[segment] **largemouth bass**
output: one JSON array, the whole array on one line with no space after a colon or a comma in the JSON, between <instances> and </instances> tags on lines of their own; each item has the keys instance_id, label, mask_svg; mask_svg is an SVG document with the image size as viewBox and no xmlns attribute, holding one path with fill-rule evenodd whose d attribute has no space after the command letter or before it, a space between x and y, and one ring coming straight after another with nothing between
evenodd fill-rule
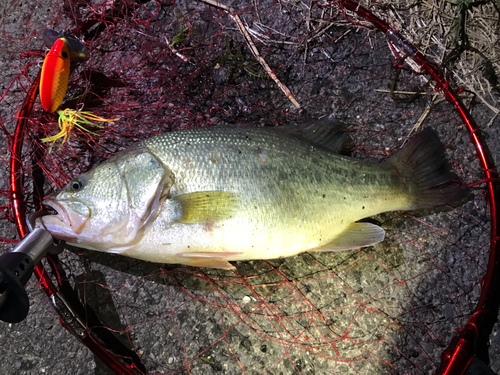
<instances>
[{"instance_id":1,"label":"largemouth bass","mask_svg":"<svg viewBox=\"0 0 500 375\"><path fill-rule=\"evenodd\" d=\"M468 191L447 168L444 149L434 132L428 128L412 138L405 147L383 163L377 164L339 155L335 131L326 129L324 123L318 123L299 136L277 131L272 128L208 128L179 131L158 135L142 141L76 178L55 195L43 202L57 211L57 215L43 216L38 222L56 237L78 247L120 254L148 261L230 269L234 267L228 261L287 257L306 251L338 251L370 246L383 240L385 233L381 227L358 220L388 211L430 208L455 202L465 197Z\"/></svg>"}]
</instances>

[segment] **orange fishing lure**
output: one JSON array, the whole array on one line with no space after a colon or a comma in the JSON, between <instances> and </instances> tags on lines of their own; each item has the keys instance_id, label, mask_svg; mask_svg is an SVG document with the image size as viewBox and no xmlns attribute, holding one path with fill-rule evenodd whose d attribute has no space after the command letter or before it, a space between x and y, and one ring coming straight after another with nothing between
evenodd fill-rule
<instances>
[{"instance_id":1,"label":"orange fishing lure","mask_svg":"<svg viewBox=\"0 0 500 375\"><path fill-rule=\"evenodd\" d=\"M55 41L51 49L44 60L42 68L40 84L40 97L43 108L46 112L51 113L55 111L63 101L67 89L70 70L70 58L68 45L65 38L60 38Z\"/></svg>"},{"instance_id":2,"label":"orange fishing lure","mask_svg":"<svg viewBox=\"0 0 500 375\"><path fill-rule=\"evenodd\" d=\"M57 32L53 30L46 29L42 35L47 46L51 48L43 63L41 74L40 87L40 97L44 111L52 114L59 107L63 100L67 89L70 71L70 60L80 62L88 60L90 56L87 48L76 39L66 35L64 32ZM70 139L71 132L75 126L81 130L94 135L99 135L83 127L91 125L99 128L103 128L95 122L105 122L112 123L120 118L110 119L106 119L86 111L66 109L57 111L59 117L58 122L60 132L52 136L40 139L44 142L53 142L48 151L51 151L55 141L62 139L61 146Z\"/></svg>"}]
</instances>

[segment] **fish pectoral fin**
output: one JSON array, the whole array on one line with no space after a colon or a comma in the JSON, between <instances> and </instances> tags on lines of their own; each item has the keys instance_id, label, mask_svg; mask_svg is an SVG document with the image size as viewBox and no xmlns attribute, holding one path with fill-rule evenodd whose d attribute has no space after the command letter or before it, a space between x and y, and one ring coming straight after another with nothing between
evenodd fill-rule
<instances>
[{"instance_id":1,"label":"fish pectoral fin","mask_svg":"<svg viewBox=\"0 0 500 375\"><path fill-rule=\"evenodd\" d=\"M363 223L353 223L343 232L331 242L315 250L320 251L341 251L355 249L363 247L371 246L384 240L385 232L383 228L371 223L361 222Z\"/></svg>"},{"instance_id":2,"label":"fish pectoral fin","mask_svg":"<svg viewBox=\"0 0 500 375\"><path fill-rule=\"evenodd\" d=\"M195 192L182 194L171 199L179 204L178 205L180 216L177 220L177 222L188 224L200 224L214 222L229 219L234 215L239 205L239 198L237 194L229 192L219 191L204 191L202 192Z\"/></svg>"},{"instance_id":3,"label":"fish pectoral fin","mask_svg":"<svg viewBox=\"0 0 500 375\"><path fill-rule=\"evenodd\" d=\"M233 265L227 261L220 258L240 255L240 252L200 252L196 253L179 253L175 255L185 258L185 260L181 263L196 267L206 267L222 269L231 270L236 269Z\"/></svg>"}]
</instances>

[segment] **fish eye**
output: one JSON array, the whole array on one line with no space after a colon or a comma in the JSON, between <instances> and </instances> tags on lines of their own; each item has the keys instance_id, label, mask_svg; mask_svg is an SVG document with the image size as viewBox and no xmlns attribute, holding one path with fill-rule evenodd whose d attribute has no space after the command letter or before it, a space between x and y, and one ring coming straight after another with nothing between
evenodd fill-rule
<instances>
[{"instance_id":1,"label":"fish eye","mask_svg":"<svg viewBox=\"0 0 500 375\"><path fill-rule=\"evenodd\" d=\"M62 56L65 60L68 56L68 53L66 51L62 51Z\"/></svg>"},{"instance_id":2,"label":"fish eye","mask_svg":"<svg viewBox=\"0 0 500 375\"><path fill-rule=\"evenodd\" d=\"M83 188L84 184L83 180L80 178L73 180L70 184L70 186L73 191L77 191Z\"/></svg>"}]
</instances>

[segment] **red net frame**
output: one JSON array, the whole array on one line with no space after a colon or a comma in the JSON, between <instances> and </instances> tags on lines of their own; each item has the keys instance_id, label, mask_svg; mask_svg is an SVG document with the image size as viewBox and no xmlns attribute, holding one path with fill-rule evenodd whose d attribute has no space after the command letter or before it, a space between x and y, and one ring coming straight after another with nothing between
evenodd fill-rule
<instances>
[{"instance_id":1,"label":"red net frame","mask_svg":"<svg viewBox=\"0 0 500 375\"><path fill-rule=\"evenodd\" d=\"M477 126L454 90L449 87L449 82L438 67L427 61L425 57L416 50L395 31L374 15L351 1L343 0L341 4L342 8L354 12L360 17L368 21L375 27L387 35L392 44L400 50L402 54L410 57L433 78L437 85L437 89L442 90L447 100L455 106L470 134L472 143L475 147L480 164L484 172L488 190L488 203L490 208L491 230L490 256L487 271L483 279L481 295L474 313L447 350L443 354L443 363L438 371L444 374L451 374L460 373L472 359L474 354L475 341L478 335L478 326L485 323L484 317L492 313L491 301L493 286L497 282L494 276L498 261L497 248L498 244L497 240L498 236L496 202L496 182L493 167L489 159L484 141L480 137ZM11 172L10 176L13 207L16 224L21 237L26 234L25 215L26 210L22 191L23 187L18 173L20 169L21 155L24 139L24 133L37 92L38 83L35 79L28 93L25 101L17 116L19 120L14 135L12 146L12 154L10 166ZM134 365L124 365L106 350L93 336L89 334L78 338L117 373L134 373ZM39 265L36 270L36 274L42 286L49 297L57 293L57 289L50 279L45 274L43 267Z\"/></svg>"}]
</instances>

